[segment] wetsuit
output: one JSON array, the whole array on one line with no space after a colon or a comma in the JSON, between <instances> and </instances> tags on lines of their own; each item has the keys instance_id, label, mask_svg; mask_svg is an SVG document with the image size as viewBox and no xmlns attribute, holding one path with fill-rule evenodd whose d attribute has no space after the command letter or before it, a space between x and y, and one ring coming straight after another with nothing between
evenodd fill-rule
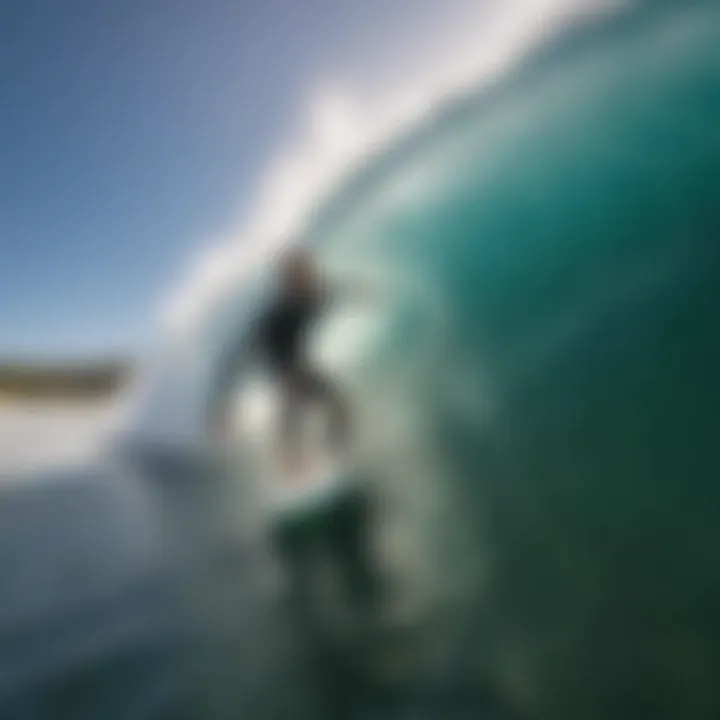
<instances>
[{"instance_id":1,"label":"wetsuit","mask_svg":"<svg viewBox=\"0 0 720 720\"><path fill-rule=\"evenodd\" d=\"M298 415L305 402L318 401L327 403L331 414L328 440L338 447L347 439L347 415L336 390L328 379L310 367L306 359L306 341L312 325L317 320L328 303L327 293L302 297L282 295L258 319L254 335L254 344L263 357L264 364L283 386L284 398L280 430L283 442L291 442L298 427Z\"/></svg>"},{"instance_id":2,"label":"wetsuit","mask_svg":"<svg viewBox=\"0 0 720 720\"><path fill-rule=\"evenodd\" d=\"M254 341L264 356L264 360L271 371L283 375L306 370L304 358L306 337L313 322L318 318L325 303L323 298L318 296L296 297L283 295L277 300L259 317L255 331Z\"/></svg>"}]
</instances>

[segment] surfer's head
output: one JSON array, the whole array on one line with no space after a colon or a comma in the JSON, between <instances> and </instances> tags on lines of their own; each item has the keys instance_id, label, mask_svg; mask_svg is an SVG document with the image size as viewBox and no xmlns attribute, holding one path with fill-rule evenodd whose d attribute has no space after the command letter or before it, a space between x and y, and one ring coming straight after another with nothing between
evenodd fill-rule
<instances>
[{"instance_id":1,"label":"surfer's head","mask_svg":"<svg viewBox=\"0 0 720 720\"><path fill-rule=\"evenodd\" d=\"M302 294L313 291L317 283L315 263L309 251L299 247L294 247L287 250L280 259L280 280L284 290L293 294Z\"/></svg>"}]
</instances>

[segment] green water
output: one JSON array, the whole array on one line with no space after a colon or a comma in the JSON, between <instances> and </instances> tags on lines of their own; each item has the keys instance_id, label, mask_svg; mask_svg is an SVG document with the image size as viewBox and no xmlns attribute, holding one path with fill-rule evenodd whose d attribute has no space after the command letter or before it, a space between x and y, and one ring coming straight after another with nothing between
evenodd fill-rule
<instances>
[{"instance_id":1,"label":"green water","mask_svg":"<svg viewBox=\"0 0 720 720\"><path fill-rule=\"evenodd\" d=\"M488 673L509 703L530 718L708 718L720 716L720 620L720 490L719 420L720 198L720 12L714 4L690 4L631 15L559 47L495 91L468 98L375 161L321 211L308 232L325 262L339 269L368 274L392 291L391 309L377 310L365 342L338 362L365 427L366 460L397 505L407 559L421 558L412 574L420 599L454 608L468 643L457 673Z\"/></svg>"}]
</instances>

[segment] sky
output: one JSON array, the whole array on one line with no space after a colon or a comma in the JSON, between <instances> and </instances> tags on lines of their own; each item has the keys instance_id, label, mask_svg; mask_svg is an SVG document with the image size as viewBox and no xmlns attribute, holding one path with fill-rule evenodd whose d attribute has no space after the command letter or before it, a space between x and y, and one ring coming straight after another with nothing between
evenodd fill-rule
<instances>
[{"instance_id":1,"label":"sky","mask_svg":"<svg viewBox=\"0 0 720 720\"><path fill-rule=\"evenodd\" d=\"M417 91L428 97L514 53L504 51L527 45L544 25L553 26L561 9L582 4L583 0L357 0L62 0L2 0L0 12L0 357L68 356L135 351L149 342L157 328L159 308L194 297L208 285L208 266L223 267L235 261L226 248L247 246L247 225L267 234L288 230L309 198L297 189L324 184L374 139L393 130L403 113L385 113L402 95L408 115L420 111ZM283 217L286 226L261 221Z\"/></svg>"}]
</instances>

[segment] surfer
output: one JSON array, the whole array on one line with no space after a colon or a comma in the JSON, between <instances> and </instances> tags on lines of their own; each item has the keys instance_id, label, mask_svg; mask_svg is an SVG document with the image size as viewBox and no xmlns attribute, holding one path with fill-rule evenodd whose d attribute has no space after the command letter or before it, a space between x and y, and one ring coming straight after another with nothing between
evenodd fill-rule
<instances>
[{"instance_id":1,"label":"surfer","mask_svg":"<svg viewBox=\"0 0 720 720\"><path fill-rule=\"evenodd\" d=\"M302 411L312 403L319 403L327 409L329 426L328 437L334 452L339 453L345 450L348 439L349 412L334 383L308 363L306 342L313 326L332 301L333 292L322 283L308 251L296 248L287 252L280 262L280 297L258 318L255 334L265 365L272 375L280 393L280 450L288 471L295 471L302 457L298 447L299 418Z\"/></svg>"},{"instance_id":2,"label":"surfer","mask_svg":"<svg viewBox=\"0 0 720 720\"><path fill-rule=\"evenodd\" d=\"M328 438L334 452L339 453L346 449L349 432L349 415L347 406L334 384L308 362L306 345L309 333L337 294L322 283L309 252L300 248L292 248L283 255L279 263L279 291L274 301L261 312L237 345L223 359L211 408L213 429L225 434L228 415L229 390L240 368L251 358L257 360L268 372L280 398L279 442L278 447L286 474L295 474L301 459L298 449L297 434L301 410L312 403L319 403L327 409L329 422Z\"/></svg>"},{"instance_id":3,"label":"surfer","mask_svg":"<svg viewBox=\"0 0 720 720\"><path fill-rule=\"evenodd\" d=\"M320 552L334 556L354 604L360 602L366 608L375 595L376 584L368 547L369 509L367 492L348 480L351 474L345 468L350 437L348 407L334 383L310 363L307 356L308 336L329 305L343 295L368 294L361 288L332 290L321 279L309 252L299 247L287 251L279 260L279 293L257 317L243 339L222 360L211 408L212 428L227 437L230 392L238 372L250 357L256 358L266 369L277 388L280 402L278 447L281 463L280 475L288 487L281 488L281 497L293 499L275 508L274 537L276 545L290 572L293 595L307 608L307 594L312 593L314 556ZM328 421L327 453L335 459L328 465L305 467L308 454L299 437L303 413L312 403L325 407Z\"/></svg>"}]
</instances>

